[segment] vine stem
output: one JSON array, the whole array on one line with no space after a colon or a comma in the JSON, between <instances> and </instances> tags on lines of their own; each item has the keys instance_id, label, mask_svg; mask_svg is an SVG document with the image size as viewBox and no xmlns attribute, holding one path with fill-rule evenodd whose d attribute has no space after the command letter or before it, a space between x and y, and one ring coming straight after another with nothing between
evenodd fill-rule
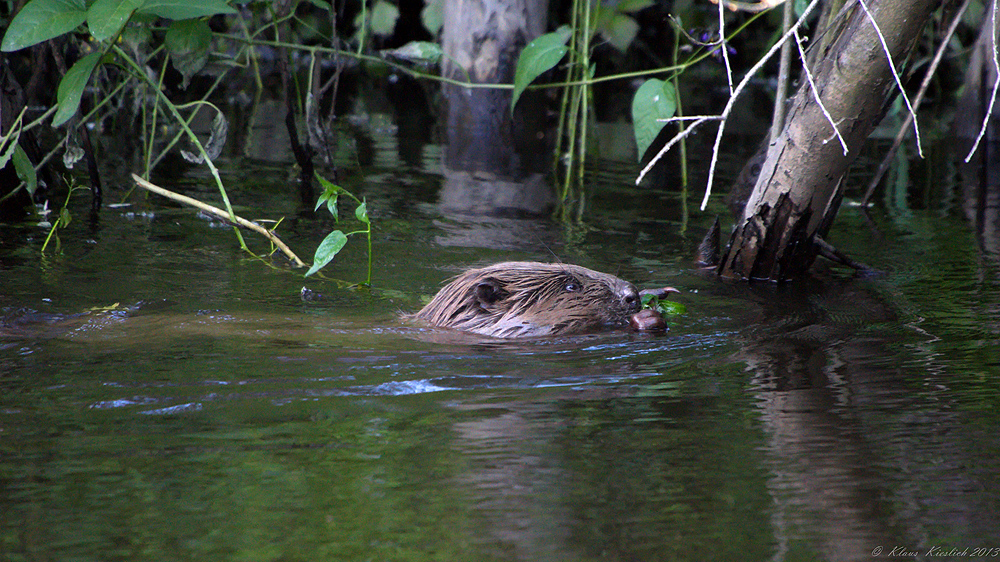
<instances>
[{"instance_id":1,"label":"vine stem","mask_svg":"<svg viewBox=\"0 0 1000 562\"><path fill-rule=\"evenodd\" d=\"M163 188L148 181L133 173L132 178L136 185L149 191L176 201L196 208L210 214L256 232L265 237L277 247L293 262L296 267L303 267L307 265L282 241L271 231L258 224L195 199Z\"/></svg>"},{"instance_id":2,"label":"vine stem","mask_svg":"<svg viewBox=\"0 0 1000 562\"><path fill-rule=\"evenodd\" d=\"M117 46L113 44L112 48L116 53L123 60L154 89L157 96L164 104L197 148L214 179L218 187L227 212L229 213L229 217L234 223L238 223L236 214L233 210L218 170L202 144L187 123L176 107L166 96L150 79L139 65ZM245 242L239 229L234 226L234 231L240 243L242 249L251 253Z\"/></svg>"}]
</instances>

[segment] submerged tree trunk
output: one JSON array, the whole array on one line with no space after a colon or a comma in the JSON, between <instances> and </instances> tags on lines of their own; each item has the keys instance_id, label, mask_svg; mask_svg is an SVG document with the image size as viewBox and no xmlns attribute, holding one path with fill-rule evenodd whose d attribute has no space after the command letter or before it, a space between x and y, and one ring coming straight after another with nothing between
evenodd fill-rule
<instances>
[{"instance_id":1,"label":"submerged tree trunk","mask_svg":"<svg viewBox=\"0 0 1000 562\"><path fill-rule=\"evenodd\" d=\"M856 3L849 12L835 39L829 42L812 72L819 96L848 147L846 155L804 74L800 80L802 84L791 103L784 130L770 145L755 185L719 264L719 274L725 278L782 281L796 278L807 272L817 253L814 237L826 234L840 203L839 183L861 146L881 120L887 107L898 91L878 34L861 5ZM941 0L864 0L880 29L893 60L899 68L915 44L932 11Z\"/></svg>"}]
</instances>

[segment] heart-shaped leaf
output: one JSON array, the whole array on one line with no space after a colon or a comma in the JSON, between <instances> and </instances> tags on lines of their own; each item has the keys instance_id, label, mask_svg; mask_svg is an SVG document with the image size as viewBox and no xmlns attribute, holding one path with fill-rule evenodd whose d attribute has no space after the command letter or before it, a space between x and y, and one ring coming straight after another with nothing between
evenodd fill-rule
<instances>
[{"instance_id":1,"label":"heart-shaped leaf","mask_svg":"<svg viewBox=\"0 0 1000 562\"><path fill-rule=\"evenodd\" d=\"M7 52L16 51L58 36L73 30L84 22L87 16L87 8L85 0L34 0L27 3L12 20L0 45L0 50Z\"/></svg>"},{"instance_id":2,"label":"heart-shaped leaf","mask_svg":"<svg viewBox=\"0 0 1000 562\"><path fill-rule=\"evenodd\" d=\"M327 265L347 243L347 237L341 230L335 230L328 235L321 243L317 249L314 256L314 262L312 266L305 275L307 277L318 271Z\"/></svg>"},{"instance_id":3,"label":"heart-shaped leaf","mask_svg":"<svg viewBox=\"0 0 1000 562\"><path fill-rule=\"evenodd\" d=\"M676 110L676 93L672 83L656 79L649 79L638 89L633 99L632 110L633 124L639 160L643 157L651 144L665 125L662 119L667 119L673 116Z\"/></svg>"},{"instance_id":4,"label":"heart-shaped leaf","mask_svg":"<svg viewBox=\"0 0 1000 562\"><path fill-rule=\"evenodd\" d=\"M143 0L96 0L89 8L87 14L87 22L89 30L95 39L102 41L117 35L122 28L136 10L143 4Z\"/></svg>"},{"instance_id":5,"label":"heart-shaped leaf","mask_svg":"<svg viewBox=\"0 0 1000 562\"><path fill-rule=\"evenodd\" d=\"M528 85L544 73L556 66L562 59L568 51L566 44L573 33L569 26L564 25L555 31L539 36L528 44L521 52L515 72L513 97L511 103L512 112L519 98Z\"/></svg>"},{"instance_id":6,"label":"heart-shaped leaf","mask_svg":"<svg viewBox=\"0 0 1000 562\"><path fill-rule=\"evenodd\" d=\"M69 69L60 82L57 92L57 111L53 118L52 126L56 127L63 124L76 114L85 88L101 56L99 51L88 55L79 60Z\"/></svg>"}]
</instances>

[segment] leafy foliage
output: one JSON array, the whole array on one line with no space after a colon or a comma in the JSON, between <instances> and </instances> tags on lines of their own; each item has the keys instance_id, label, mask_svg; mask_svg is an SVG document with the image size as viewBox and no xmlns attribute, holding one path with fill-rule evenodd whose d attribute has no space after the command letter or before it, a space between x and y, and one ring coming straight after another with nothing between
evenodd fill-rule
<instances>
[{"instance_id":1,"label":"leafy foliage","mask_svg":"<svg viewBox=\"0 0 1000 562\"><path fill-rule=\"evenodd\" d=\"M84 90L95 68L101 57L101 53L96 52L85 56L76 62L67 72L60 82L57 93L58 109L53 119L53 126L58 126L63 124L76 114L79 107Z\"/></svg>"},{"instance_id":2,"label":"leafy foliage","mask_svg":"<svg viewBox=\"0 0 1000 562\"><path fill-rule=\"evenodd\" d=\"M211 32L206 21L198 19L189 19L172 22L165 38L165 44L171 56L172 65L183 75L183 87L187 86L193 76L203 69L208 60L208 53L211 37Z\"/></svg>"},{"instance_id":3,"label":"leafy foliage","mask_svg":"<svg viewBox=\"0 0 1000 562\"><path fill-rule=\"evenodd\" d=\"M655 294L644 294L642 297L642 307L654 310L665 315L682 315L686 313L686 308L683 304L673 301L659 299Z\"/></svg>"},{"instance_id":4,"label":"leafy foliage","mask_svg":"<svg viewBox=\"0 0 1000 562\"><path fill-rule=\"evenodd\" d=\"M572 34L570 26L562 26L556 31L542 35L529 43L523 50L519 58L515 71L513 96L511 103L511 112L526 88L541 75L555 67L563 58L568 51L567 43Z\"/></svg>"},{"instance_id":5,"label":"leafy foliage","mask_svg":"<svg viewBox=\"0 0 1000 562\"><path fill-rule=\"evenodd\" d=\"M356 219L363 224L365 228L346 233L338 229L328 234L318 247L314 255L314 262L305 275L307 277L317 272L329 264L346 245L349 236L357 234L365 234L368 242L368 276L366 284L371 285L371 223L368 215L366 201L360 200L347 190L325 179L317 174L316 177L324 191L318 199L314 209L318 210L324 205L338 223L339 215L337 208L337 202L341 195L345 195L358 203L354 214Z\"/></svg>"},{"instance_id":6,"label":"leafy foliage","mask_svg":"<svg viewBox=\"0 0 1000 562\"><path fill-rule=\"evenodd\" d=\"M87 7L84 0L34 0L27 3L11 21L0 47L3 52L16 51L64 34L73 30L85 22L87 15Z\"/></svg>"},{"instance_id":7,"label":"leafy foliage","mask_svg":"<svg viewBox=\"0 0 1000 562\"><path fill-rule=\"evenodd\" d=\"M646 151L666 124L661 120L673 117L676 110L676 92L672 83L656 79L649 79L638 89L633 99L632 112L636 143L638 148L638 158L641 160Z\"/></svg>"}]
</instances>

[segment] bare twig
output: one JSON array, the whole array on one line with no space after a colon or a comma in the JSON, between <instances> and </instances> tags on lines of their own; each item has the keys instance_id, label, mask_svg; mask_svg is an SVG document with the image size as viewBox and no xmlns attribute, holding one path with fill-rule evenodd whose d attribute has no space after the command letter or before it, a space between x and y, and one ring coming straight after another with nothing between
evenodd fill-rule
<instances>
[{"instance_id":1,"label":"bare twig","mask_svg":"<svg viewBox=\"0 0 1000 562\"><path fill-rule=\"evenodd\" d=\"M737 99L751 79L781 47L804 22L813 9L818 5L819 0L812 0L792 27L779 40L746 74L730 98L720 117L721 121L714 144L705 193L700 209L705 210L710 196L722 138L726 121Z\"/></svg>"},{"instance_id":2,"label":"bare twig","mask_svg":"<svg viewBox=\"0 0 1000 562\"><path fill-rule=\"evenodd\" d=\"M918 92L913 101L914 110L919 109L925 94L947 48L949 43L972 0L966 0L954 16L952 21L936 52L934 57L927 70ZM901 126L895 138L892 146L887 152L875 174L870 181L862 203L863 207L867 206L875 190L888 168L904 138L908 127L913 117L911 113Z\"/></svg>"},{"instance_id":3,"label":"bare twig","mask_svg":"<svg viewBox=\"0 0 1000 562\"><path fill-rule=\"evenodd\" d=\"M790 70L791 48L787 41L782 45L779 58L779 68L775 96L775 103L772 116L772 121L769 138L771 142L775 141L783 128L785 119L786 99L788 86L790 79ZM783 7L782 33L787 32L792 23L793 3L785 3Z\"/></svg>"},{"instance_id":4,"label":"bare twig","mask_svg":"<svg viewBox=\"0 0 1000 562\"><path fill-rule=\"evenodd\" d=\"M884 37L877 23L868 8L864 0L857 0L872 24L878 37L883 50L887 58L889 68L895 80L901 96L905 103L913 119L913 123L919 157L923 158L923 156L918 125L915 112L907 96L895 67L895 65Z\"/></svg>"},{"instance_id":5,"label":"bare twig","mask_svg":"<svg viewBox=\"0 0 1000 562\"><path fill-rule=\"evenodd\" d=\"M271 231L255 223L221 209L186 196L168 190L151 183L135 174L132 174L133 181L140 187L165 197L196 208L227 221L234 222L238 225L258 233L265 237L284 253L297 267L303 267L307 265L300 259Z\"/></svg>"},{"instance_id":6,"label":"bare twig","mask_svg":"<svg viewBox=\"0 0 1000 562\"><path fill-rule=\"evenodd\" d=\"M843 153L846 156L849 150L847 145L831 115L826 108L821 99L820 95L808 66L805 54L802 47L802 40L796 29L793 33L798 50L809 85L815 99L821 110L833 129L835 135L842 145Z\"/></svg>"},{"instance_id":7,"label":"bare twig","mask_svg":"<svg viewBox=\"0 0 1000 562\"><path fill-rule=\"evenodd\" d=\"M671 118L665 122L674 122L693 121L687 128L683 129L678 133L669 141L665 145L650 161L640 172L635 182L637 186L646 175L655 165L676 143L690 135L698 126L707 121L722 120L722 116L696 116L680 118Z\"/></svg>"},{"instance_id":8,"label":"bare twig","mask_svg":"<svg viewBox=\"0 0 1000 562\"><path fill-rule=\"evenodd\" d=\"M1000 59L998 59L997 29L997 23L998 1L994 0L992 6L992 43L991 43L994 67L997 73L998 78L995 80L988 109L984 117L983 123L975 142L965 159L966 163L970 162L973 155L978 148L979 144L987 129L998 94L998 87L1000 87Z\"/></svg>"},{"instance_id":9,"label":"bare twig","mask_svg":"<svg viewBox=\"0 0 1000 562\"><path fill-rule=\"evenodd\" d=\"M718 6L719 32L719 47L725 66L730 96L733 96L733 79L732 70L728 54L728 48L725 36L724 7L723 3L720 2Z\"/></svg>"}]
</instances>

